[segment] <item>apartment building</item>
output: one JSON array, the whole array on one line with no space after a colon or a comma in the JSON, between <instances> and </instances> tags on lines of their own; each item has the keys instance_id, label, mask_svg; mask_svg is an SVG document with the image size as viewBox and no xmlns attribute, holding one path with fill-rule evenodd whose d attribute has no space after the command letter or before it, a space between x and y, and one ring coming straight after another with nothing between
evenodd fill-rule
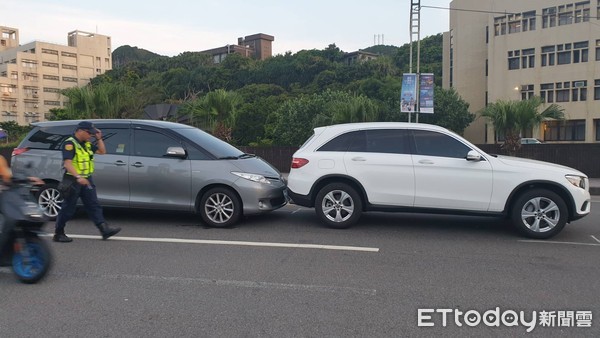
<instances>
[{"instance_id":1,"label":"apartment building","mask_svg":"<svg viewBox=\"0 0 600 338\"><path fill-rule=\"evenodd\" d=\"M275 40L273 36L261 33L250 35L243 38L242 37L238 38L237 44L226 45L222 47L201 51L200 53L210 54L213 58L213 63L220 63L230 54L236 53L248 57L252 57L259 60L263 60L272 56L272 42Z\"/></svg>"},{"instance_id":2,"label":"apartment building","mask_svg":"<svg viewBox=\"0 0 600 338\"><path fill-rule=\"evenodd\" d=\"M111 38L103 35L75 30L67 34L68 45L62 45L38 41L31 42L21 45L19 41L19 31L15 28L0 26L0 121L15 121L22 125L33 122L46 120L50 109L64 106L66 98L60 94L60 90L75 86L84 86L94 77L112 69Z\"/></svg>"},{"instance_id":3,"label":"apartment building","mask_svg":"<svg viewBox=\"0 0 600 338\"><path fill-rule=\"evenodd\" d=\"M570 142L591 143L600 141L600 0L577 1L561 0L453 0L450 5L450 31L444 34L443 88L453 87L469 104L471 112L477 112L490 103L500 100L520 100L539 95L546 104L556 103L565 109L566 122L548 121L528 132L522 137L533 137L549 142ZM499 138L490 122L480 117L465 130L465 137L475 143L495 143Z\"/></svg>"}]
</instances>

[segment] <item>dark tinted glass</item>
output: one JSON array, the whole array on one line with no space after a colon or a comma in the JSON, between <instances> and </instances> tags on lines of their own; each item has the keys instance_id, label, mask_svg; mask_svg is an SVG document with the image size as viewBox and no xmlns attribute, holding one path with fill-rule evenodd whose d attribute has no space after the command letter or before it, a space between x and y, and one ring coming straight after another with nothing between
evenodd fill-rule
<instances>
[{"instance_id":1,"label":"dark tinted glass","mask_svg":"<svg viewBox=\"0 0 600 338\"><path fill-rule=\"evenodd\" d=\"M353 136L353 141L351 146L348 151L359 152L390 153L401 154L408 154L409 150L406 137L407 133L405 130L397 129L380 129L376 130L368 130L359 132Z\"/></svg>"},{"instance_id":2,"label":"dark tinted glass","mask_svg":"<svg viewBox=\"0 0 600 338\"><path fill-rule=\"evenodd\" d=\"M363 131L355 131L353 132L349 132L338 136L328 142L324 145L320 147L317 151L328 151L343 152L347 151L350 146L352 142L357 136L359 134Z\"/></svg>"},{"instance_id":3,"label":"dark tinted glass","mask_svg":"<svg viewBox=\"0 0 600 338\"><path fill-rule=\"evenodd\" d=\"M459 141L454 138L444 134L436 132L419 130L414 130L413 132L415 144L415 153L418 155L422 155L457 158L466 158L467 154L471 149Z\"/></svg>"},{"instance_id":4,"label":"dark tinted glass","mask_svg":"<svg viewBox=\"0 0 600 338\"><path fill-rule=\"evenodd\" d=\"M31 132L29 137L20 144L20 148L25 148L53 150L59 150L61 145L65 139L72 135L75 129L74 126L57 126L55 127L50 127L35 129Z\"/></svg>"},{"instance_id":5,"label":"dark tinted glass","mask_svg":"<svg viewBox=\"0 0 600 338\"><path fill-rule=\"evenodd\" d=\"M243 154L243 152L231 145L197 128L182 128L180 129L174 129L174 131L182 135L201 147L211 154L218 158L227 157L237 157Z\"/></svg>"},{"instance_id":6,"label":"dark tinted glass","mask_svg":"<svg viewBox=\"0 0 600 338\"><path fill-rule=\"evenodd\" d=\"M124 155L128 155L131 150L129 129L113 128L101 128L102 134L102 138L104 142L106 149L107 154Z\"/></svg>"},{"instance_id":7,"label":"dark tinted glass","mask_svg":"<svg viewBox=\"0 0 600 338\"><path fill-rule=\"evenodd\" d=\"M168 136L157 132L145 130L134 130L134 156L155 157L162 157L166 154L169 147L182 147L180 142Z\"/></svg>"}]
</instances>

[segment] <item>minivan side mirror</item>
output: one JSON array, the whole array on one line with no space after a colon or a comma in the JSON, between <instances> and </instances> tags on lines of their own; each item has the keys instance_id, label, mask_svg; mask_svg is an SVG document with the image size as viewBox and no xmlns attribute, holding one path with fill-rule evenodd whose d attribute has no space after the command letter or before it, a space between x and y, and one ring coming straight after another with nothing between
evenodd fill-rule
<instances>
[{"instance_id":1,"label":"minivan side mirror","mask_svg":"<svg viewBox=\"0 0 600 338\"><path fill-rule=\"evenodd\" d=\"M183 159L187 157L187 155L185 151L182 147L168 147L166 153L162 156L167 157L181 158Z\"/></svg>"},{"instance_id":2,"label":"minivan side mirror","mask_svg":"<svg viewBox=\"0 0 600 338\"><path fill-rule=\"evenodd\" d=\"M466 159L467 161L471 161L478 162L482 160L481 155L477 152L473 150L470 150L467 155Z\"/></svg>"}]
</instances>

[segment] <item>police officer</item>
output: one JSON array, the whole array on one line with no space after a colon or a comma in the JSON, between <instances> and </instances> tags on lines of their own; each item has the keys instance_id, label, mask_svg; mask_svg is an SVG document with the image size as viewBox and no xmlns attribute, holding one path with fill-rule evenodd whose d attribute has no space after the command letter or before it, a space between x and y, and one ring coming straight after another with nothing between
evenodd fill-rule
<instances>
[{"instance_id":1,"label":"police officer","mask_svg":"<svg viewBox=\"0 0 600 338\"><path fill-rule=\"evenodd\" d=\"M104 241L117 233L122 229L109 227L104 218L102 208L98 202L95 186L92 177L94 170L93 154L105 154L106 151L101 132L89 121L82 121L77 126L75 133L62 144L63 164L66 171L61 182L64 200L56 220L54 242L69 242L73 240L65 235L64 229L67 221L71 219L75 213L77 200L81 198L88 215L100 231ZM97 145L93 145L90 141L93 135L97 139Z\"/></svg>"}]
</instances>

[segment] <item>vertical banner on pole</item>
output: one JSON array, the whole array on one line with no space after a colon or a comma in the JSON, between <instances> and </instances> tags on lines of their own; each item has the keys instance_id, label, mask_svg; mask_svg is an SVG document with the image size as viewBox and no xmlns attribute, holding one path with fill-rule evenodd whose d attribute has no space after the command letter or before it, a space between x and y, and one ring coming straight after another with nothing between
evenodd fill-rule
<instances>
[{"instance_id":1,"label":"vertical banner on pole","mask_svg":"<svg viewBox=\"0 0 600 338\"><path fill-rule=\"evenodd\" d=\"M419 105L420 113L434 113L434 74L430 73L420 75L419 98Z\"/></svg>"},{"instance_id":2,"label":"vertical banner on pole","mask_svg":"<svg viewBox=\"0 0 600 338\"><path fill-rule=\"evenodd\" d=\"M416 74L412 73L404 73L403 76L401 92L401 112L412 113L414 112L416 101Z\"/></svg>"}]
</instances>

